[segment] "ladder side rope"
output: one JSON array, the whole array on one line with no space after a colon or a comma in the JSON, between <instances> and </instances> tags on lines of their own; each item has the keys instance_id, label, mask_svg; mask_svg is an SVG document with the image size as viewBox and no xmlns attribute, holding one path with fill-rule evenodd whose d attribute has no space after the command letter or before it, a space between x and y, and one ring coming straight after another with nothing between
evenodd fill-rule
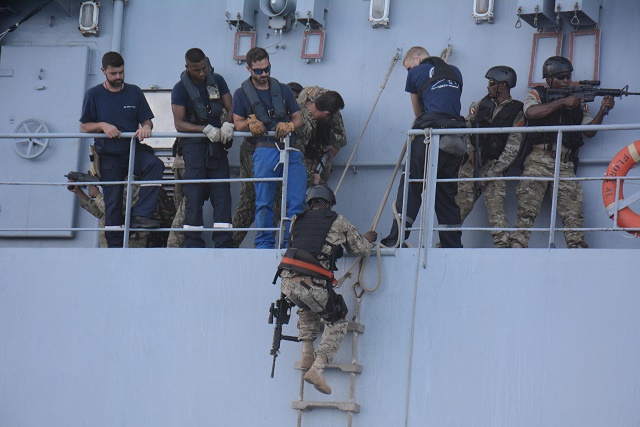
<instances>
[{"instance_id":1,"label":"ladder side rope","mask_svg":"<svg viewBox=\"0 0 640 427\"><path fill-rule=\"evenodd\" d=\"M398 48L396 53L393 57L390 65L375 101L371 109L364 126L361 132L357 142L345 167L342 174L337 186L334 191L334 194L337 195L340 187L350 166L357 151L358 147L362 140L364 134L367 128L368 124L377 105L379 99L386 86L387 83L396 63L400 58L401 48Z\"/></svg>"},{"instance_id":2,"label":"ladder side rope","mask_svg":"<svg viewBox=\"0 0 640 427\"><path fill-rule=\"evenodd\" d=\"M300 372L299 394L299 400L302 401L304 400L304 380L303 378L305 373L303 369ZM303 413L302 409L298 409L297 412L297 427L302 427L302 413Z\"/></svg>"},{"instance_id":3,"label":"ladder side rope","mask_svg":"<svg viewBox=\"0 0 640 427\"><path fill-rule=\"evenodd\" d=\"M359 332L356 330L352 332L352 335L351 364L355 365L357 362L357 353ZM355 403L355 386L356 372L350 372L349 385L349 403ZM360 305L363 298L356 298L355 313L354 318L354 322L359 323L360 317ZM352 427L353 417L353 411L348 411L347 424L348 427Z\"/></svg>"}]
</instances>

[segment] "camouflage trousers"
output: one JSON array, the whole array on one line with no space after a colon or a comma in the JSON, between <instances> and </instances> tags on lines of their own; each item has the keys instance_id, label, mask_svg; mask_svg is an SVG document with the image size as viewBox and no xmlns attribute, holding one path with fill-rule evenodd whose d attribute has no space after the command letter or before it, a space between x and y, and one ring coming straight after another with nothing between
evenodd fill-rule
<instances>
[{"instance_id":1,"label":"camouflage trousers","mask_svg":"<svg viewBox=\"0 0 640 427\"><path fill-rule=\"evenodd\" d=\"M255 219L255 204L256 196L254 182L242 182L238 204L232 218L232 222L233 228L249 228L253 223ZM253 155L255 151L255 144L245 138L241 144L240 149L240 178L253 178ZM279 224L281 216L281 185L277 185L274 206L274 226ZM235 231L233 234L233 247L239 247L247 234L247 231Z\"/></svg>"},{"instance_id":2,"label":"camouflage trousers","mask_svg":"<svg viewBox=\"0 0 640 427\"><path fill-rule=\"evenodd\" d=\"M492 228L507 228L509 225L506 216L505 208L506 182L501 180L499 181L486 181L485 187L482 191L487 209L489 222ZM456 202L460 208L462 223L473 208L478 196L475 187L474 182L459 182ZM495 247L509 247L509 232L505 231L495 231L491 233ZM459 178L473 178L474 166L470 162L465 162L460 169ZM495 164L496 160L489 160L480 170L480 177L487 177L487 173L491 168Z\"/></svg>"},{"instance_id":3,"label":"camouflage trousers","mask_svg":"<svg viewBox=\"0 0 640 427\"><path fill-rule=\"evenodd\" d=\"M516 228L528 228L532 227L539 212L547 188L553 191L553 183L546 181L533 181L527 180L519 183L516 189L516 195L518 199L518 204ZM583 206L583 189L578 181L559 181L558 189L557 211L561 218L565 228L582 228L584 219ZM544 151L534 148L525 161L523 176L553 177L554 173L555 153L551 151ZM583 231L565 231L564 235L568 248L586 248L585 235ZM522 230L511 233L511 247L527 247L531 232ZM560 165L560 178L575 177L574 164L570 161L562 161Z\"/></svg>"},{"instance_id":4,"label":"camouflage trousers","mask_svg":"<svg viewBox=\"0 0 640 427\"><path fill-rule=\"evenodd\" d=\"M172 222L171 228L183 228L184 224L185 208L185 198L181 197L177 205L176 209L176 213ZM167 242L167 247L172 248L179 248L184 247L184 243L185 239L184 233L180 231L170 231L169 236ZM174 197L176 197L177 193L174 193Z\"/></svg>"},{"instance_id":5,"label":"camouflage trousers","mask_svg":"<svg viewBox=\"0 0 640 427\"><path fill-rule=\"evenodd\" d=\"M315 171L319 164L319 161L312 159L303 156L303 162L307 172L307 189L314 185ZM320 173L320 180L318 184L326 185L328 181L332 169L330 161L326 159L324 167Z\"/></svg>"},{"instance_id":6,"label":"camouflage trousers","mask_svg":"<svg viewBox=\"0 0 640 427\"><path fill-rule=\"evenodd\" d=\"M130 231L129 238L129 248L147 248L147 240L149 236L150 232L144 231ZM108 248L108 246L104 232L100 232L99 239L99 244L101 248ZM100 226L105 227L102 219Z\"/></svg>"},{"instance_id":7,"label":"camouflage trousers","mask_svg":"<svg viewBox=\"0 0 640 427\"><path fill-rule=\"evenodd\" d=\"M299 317L298 324L299 333L298 337L300 341L314 341L325 323L321 341L316 351L316 355L320 354L325 356L330 363L338 350L347 330L348 321L344 319L333 322L327 322L318 315L324 311L328 301L328 292L324 287L313 283L310 277L302 276L294 276L290 277L282 276L281 281L281 291L294 303L298 306L297 313ZM303 280L306 286L302 285Z\"/></svg>"},{"instance_id":8,"label":"camouflage trousers","mask_svg":"<svg viewBox=\"0 0 640 427\"><path fill-rule=\"evenodd\" d=\"M184 184L176 183L174 187L174 203L176 212L170 228L183 228L185 212ZM170 231L167 243L167 247L172 248L179 248L184 247L184 243L185 237L183 232L177 231ZM182 180L184 177L185 166L182 156L176 156L174 162L173 169L175 180Z\"/></svg>"}]
</instances>

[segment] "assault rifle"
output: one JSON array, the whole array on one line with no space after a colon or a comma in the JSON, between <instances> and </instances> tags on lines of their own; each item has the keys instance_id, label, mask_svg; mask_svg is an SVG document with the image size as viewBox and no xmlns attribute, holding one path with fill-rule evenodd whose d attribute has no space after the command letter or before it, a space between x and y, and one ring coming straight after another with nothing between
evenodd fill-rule
<instances>
[{"instance_id":1,"label":"assault rifle","mask_svg":"<svg viewBox=\"0 0 640 427\"><path fill-rule=\"evenodd\" d=\"M276 359L279 353L281 341L284 340L298 342L298 338L282 334L282 328L284 324L288 324L291 314L291 309L294 305L289 301L283 293L281 293L280 298L270 305L269 312L268 323L273 325L275 317L275 323L272 346L270 353L273 357L271 373L271 378L273 378L274 374Z\"/></svg>"},{"instance_id":2,"label":"assault rifle","mask_svg":"<svg viewBox=\"0 0 640 427\"><path fill-rule=\"evenodd\" d=\"M551 101L569 96L574 96L586 102L593 102L596 96L609 96L622 98L622 96L636 95L640 95L640 92L629 92L627 85L621 89L606 89L600 88L600 80L582 80L576 85L565 88L547 88L546 90L548 101ZM608 114L608 108L605 108L604 115Z\"/></svg>"},{"instance_id":3,"label":"assault rifle","mask_svg":"<svg viewBox=\"0 0 640 427\"><path fill-rule=\"evenodd\" d=\"M63 176L69 179L67 180L78 182L96 182L100 181L100 178L89 174L76 171L71 171L66 175ZM83 185L82 185L79 187L87 187Z\"/></svg>"}]
</instances>

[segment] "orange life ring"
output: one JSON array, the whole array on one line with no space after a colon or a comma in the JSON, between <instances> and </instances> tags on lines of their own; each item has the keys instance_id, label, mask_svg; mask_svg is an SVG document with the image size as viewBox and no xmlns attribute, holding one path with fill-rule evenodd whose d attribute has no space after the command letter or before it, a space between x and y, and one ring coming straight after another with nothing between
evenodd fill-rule
<instances>
[{"instance_id":1,"label":"orange life ring","mask_svg":"<svg viewBox=\"0 0 640 427\"><path fill-rule=\"evenodd\" d=\"M640 140L638 140L622 149L613 159L608 166L605 176L612 177L625 176L631 168L640 162ZM604 180L602 187L602 195L605 207L611 218L613 218L613 213L615 208L616 180ZM625 228L640 228L640 216L628 207L618 210L618 226ZM624 181L620 180L619 196L618 201L624 200L623 191L623 185ZM640 231L630 231L630 233L640 236Z\"/></svg>"}]
</instances>

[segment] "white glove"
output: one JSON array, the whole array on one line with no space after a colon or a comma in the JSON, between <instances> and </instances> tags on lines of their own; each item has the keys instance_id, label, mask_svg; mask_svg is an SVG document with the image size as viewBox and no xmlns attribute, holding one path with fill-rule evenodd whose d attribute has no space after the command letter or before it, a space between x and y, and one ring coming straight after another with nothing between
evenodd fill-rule
<instances>
[{"instance_id":1,"label":"white glove","mask_svg":"<svg viewBox=\"0 0 640 427\"><path fill-rule=\"evenodd\" d=\"M234 132L234 124L228 122L224 122L226 123L223 123L221 129L220 128L221 134L221 142L224 144L231 142L233 140Z\"/></svg>"},{"instance_id":2,"label":"white glove","mask_svg":"<svg viewBox=\"0 0 640 427\"><path fill-rule=\"evenodd\" d=\"M203 132L208 138L211 142L220 142L221 138L221 134L220 129L216 128L211 125L207 125L203 130Z\"/></svg>"}]
</instances>

